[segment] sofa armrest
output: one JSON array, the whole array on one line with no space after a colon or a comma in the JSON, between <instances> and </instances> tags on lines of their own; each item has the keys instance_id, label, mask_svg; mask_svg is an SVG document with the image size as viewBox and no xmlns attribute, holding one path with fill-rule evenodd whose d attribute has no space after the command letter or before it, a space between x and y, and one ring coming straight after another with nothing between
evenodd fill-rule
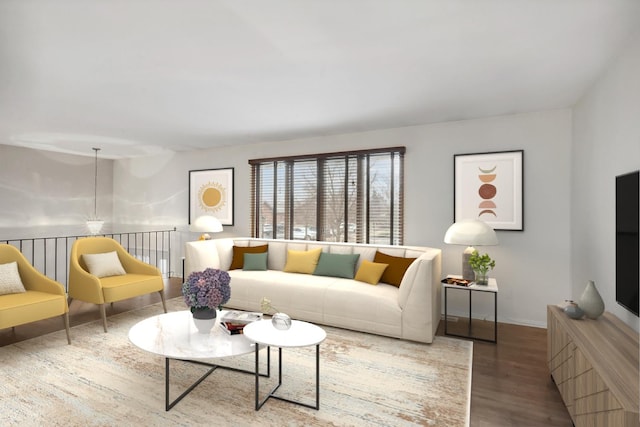
<instances>
[{"instance_id":1,"label":"sofa armrest","mask_svg":"<svg viewBox=\"0 0 640 427\"><path fill-rule=\"evenodd\" d=\"M428 342L432 342L436 332L441 316L441 286L439 282L441 273L441 249L432 249L419 257L413 262L405 274L400 286L398 297L398 304L403 309L402 316L402 336L406 339Z\"/></svg>"},{"instance_id":2,"label":"sofa armrest","mask_svg":"<svg viewBox=\"0 0 640 427\"><path fill-rule=\"evenodd\" d=\"M203 271L207 268L220 268L220 260L215 240L203 240L199 241L185 242L185 270L184 274L186 280L192 272Z\"/></svg>"}]
</instances>

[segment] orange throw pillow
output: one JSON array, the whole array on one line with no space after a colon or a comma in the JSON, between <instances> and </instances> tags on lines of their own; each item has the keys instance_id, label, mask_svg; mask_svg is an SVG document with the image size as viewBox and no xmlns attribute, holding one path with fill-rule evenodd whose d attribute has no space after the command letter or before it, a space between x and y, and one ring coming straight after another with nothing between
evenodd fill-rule
<instances>
[{"instance_id":1,"label":"orange throw pillow","mask_svg":"<svg viewBox=\"0 0 640 427\"><path fill-rule=\"evenodd\" d=\"M244 266L244 253L251 253L253 254L258 253L263 253L268 251L268 244L263 245L255 246L246 246L248 247L240 246L233 246L233 255L231 264L228 270L238 269L242 269Z\"/></svg>"},{"instance_id":2,"label":"orange throw pillow","mask_svg":"<svg viewBox=\"0 0 640 427\"><path fill-rule=\"evenodd\" d=\"M399 287L403 277L410 264L417 258L405 258L388 255L378 251L377 250L373 261L376 263L388 264L388 267L384 271L380 280L382 282L390 284Z\"/></svg>"}]
</instances>

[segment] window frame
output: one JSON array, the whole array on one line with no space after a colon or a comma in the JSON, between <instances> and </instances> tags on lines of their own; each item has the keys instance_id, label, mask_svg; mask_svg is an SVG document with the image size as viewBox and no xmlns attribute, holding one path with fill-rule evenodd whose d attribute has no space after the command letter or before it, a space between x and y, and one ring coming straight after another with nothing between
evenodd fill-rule
<instances>
[{"instance_id":1,"label":"window frame","mask_svg":"<svg viewBox=\"0 0 640 427\"><path fill-rule=\"evenodd\" d=\"M310 239L309 230L305 230L307 240L402 245L404 241L404 157L407 148L401 146L383 148L252 159L248 161L251 168L250 198L251 202L251 237L263 237L260 228L269 222L263 221L264 195L273 193L270 201L271 217L271 239L294 239L294 204L295 190L294 185L295 165L304 166L304 162L315 162L315 237ZM387 187L389 192L389 238L386 242L379 236L372 236L372 181L371 170L372 160L388 155L389 162ZM327 161L345 161L342 177L344 184L343 216L341 226L344 232L336 231L327 226L327 218L325 208L329 201L322 190L327 187L325 174ZM355 196L355 218L349 214L350 191L349 184L354 178L356 183ZM269 192L263 190L262 173L266 167L271 168L273 177L268 184L273 188ZM283 185L284 195L283 201L278 199L278 184ZM280 214L283 219L283 233L279 233L278 220ZM355 238L351 238L349 230L355 222ZM350 175L352 166L356 166L355 177ZM329 234L334 235L336 240L328 240ZM284 205L280 213L280 204ZM279 176L284 173L284 177Z\"/></svg>"}]
</instances>

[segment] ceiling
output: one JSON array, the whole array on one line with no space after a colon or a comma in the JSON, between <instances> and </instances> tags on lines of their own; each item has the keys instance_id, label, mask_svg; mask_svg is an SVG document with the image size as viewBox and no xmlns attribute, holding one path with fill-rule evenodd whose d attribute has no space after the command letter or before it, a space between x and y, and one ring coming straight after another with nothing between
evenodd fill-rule
<instances>
[{"instance_id":1,"label":"ceiling","mask_svg":"<svg viewBox=\"0 0 640 427\"><path fill-rule=\"evenodd\" d=\"M92 146L102 148L100 155L107 158L133 157L227 145L291 139L569 107L575 104L640 26L640 0L226 0L0 0L0 143L93 156Z\"/></svg>"}]
</instances>

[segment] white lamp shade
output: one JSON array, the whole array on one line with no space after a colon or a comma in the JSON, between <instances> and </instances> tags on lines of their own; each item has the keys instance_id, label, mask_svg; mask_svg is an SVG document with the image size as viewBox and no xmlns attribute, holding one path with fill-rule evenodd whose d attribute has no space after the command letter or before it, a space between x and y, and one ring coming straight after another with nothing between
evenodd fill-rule
<instances>
[{"instance_id":1,"label":"white lamp shade","mask_svg":"<svg viewBox=\"0 0 640 427\"><path fill-rule=\"evenodd\" d=\"M453 244L469 246L480 246L497 245L498 243L497 235L491 226L479 220L471 219L463 219L451 225L448 229L444 238L444 242L448 244Z\"/></svg>"},{"instance_id":2,"label":"white lamp shade","mask_svg":"<svg viewBox=\"0 0 640 427\"><path fill-rule=\"evenodd\" d=\"M219 232L223 231L223 227L220 221L216 218L212 216L208 215L204 215L196 218L194 222L190 225L189 230L192 232L199 232L204 233L215 232Z\"/></svg>"}]
</instances>

